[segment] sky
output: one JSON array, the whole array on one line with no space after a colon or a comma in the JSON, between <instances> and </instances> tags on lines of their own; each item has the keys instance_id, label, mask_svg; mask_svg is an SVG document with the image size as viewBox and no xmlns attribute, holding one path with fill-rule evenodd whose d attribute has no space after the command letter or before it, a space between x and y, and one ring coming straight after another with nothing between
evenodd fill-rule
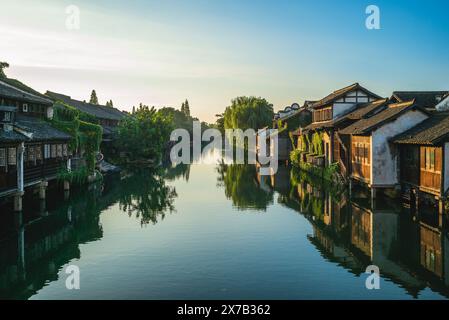
<instances>
[{"instance_id":1,"label":"sky","mask_svg":"<svg viewBox=\"0 0 449 320\"><path fill-rule=\"evenodd\" d=\"M48 90L69 95L74 99L89 100L91 90L96 89L100 104L112 99L116 107L126 111L141 103L158 107L167 106L178 107L188 98L192 115L209 122L215 122L215 114L221 113L234 97L245 95L265 97L278 110L293 103L319 99L332 91L356 82L382 96L389 96L393 90L449 90L449 1L383 0L302 1L228 0L190 0L128 1L100 0L96 1L66 0L0 0L0 61L7 61L11 67L5 71L9 77L18 79L42 93ZM380 11L380 30L366 29L365 22L368 16L365 11L368 5L376 5ZM79 29L72 30L66 27L67 7L72 5L79 9Z\"/></svg>"}]
</instances>

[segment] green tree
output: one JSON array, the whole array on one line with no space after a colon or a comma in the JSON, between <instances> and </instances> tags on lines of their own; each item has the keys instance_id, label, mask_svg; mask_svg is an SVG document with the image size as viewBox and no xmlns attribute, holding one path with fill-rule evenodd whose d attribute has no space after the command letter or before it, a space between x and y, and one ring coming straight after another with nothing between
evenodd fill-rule
<instances>
[{"instance_id":1,"label":"green tree","mask_svg":"<svg viewBox=\"0 0 449 320\"><path fill-rule=\"evenodd\" d=\"M190 117L191 116L190 111L189 103L187 99L186 100L184 103L184 111L183 111L186 116L186 117Z\"/></svg>"},{"instance_id":2,"label":"green tree","mask_svg":"<svg viewBox=\"0 0 449 320\"><path fill-rule=\"evenodd\" d=\"M244 130L251 128L256 130L267 126L271 126L274 114L273 109L273 105L263 98L257 97L238 97L232 100L231 106L227 107L224 113L224 129L236 129L238 128Z\"/></svg>"},{"instance_id":3,"label":"green tree","mask_svg":"<svg viewBox=\"0 0 449 320\"><path fill-rule=\"evenodd\" d=\"M139 108L135 111L133 115L128 116L120 122L118 130L118 138L116 142L121 151L126 152L131 158L131 160L142 159L152 159L157 161L161 159L165 147L169 140L170 134L173 128L173 120L164 113L157 111L154 107L150 107L140 104Z\"/></svg>"},{"instance_id":4,"label":"green tree","mask_svg":"<svg viewBox=\"0 0 449 320\"><path fill-rule=\"evenodd\" d=\"M92 90L90 99L89 103L96 105L98 105L98 100L97 95L95 90Z\"/></svg>"},{"instance_id":5,"label":"green tree","mask_svg":"<svg viewBox=\"0 0 449 320\"><path fill-rule=\"evenodd\" d=\"M9 68L9 64L6 62L0 62L0 78L7 78L6 74L4 73L4 69Z\"/></svg>"},{"instance_id":6,"label":"green tree","mask_svg":"<svg viewBox=\"0 0 449 320\"><path fill-rule=\"evenodd\" d=\"M111 107L112 108L113 107L113 103L111 99L110 101L107 101L106 104L107 107Z\"/></svg>"}]
</instances>

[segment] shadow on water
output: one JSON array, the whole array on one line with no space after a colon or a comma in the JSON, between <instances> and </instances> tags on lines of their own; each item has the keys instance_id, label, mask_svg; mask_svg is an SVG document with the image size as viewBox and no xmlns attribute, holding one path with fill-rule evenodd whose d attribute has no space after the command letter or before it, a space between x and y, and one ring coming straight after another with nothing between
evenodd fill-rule
<instances>
[{"instance_id":1,"label":"shadow on water","mask_svg":"<svg viewBox=\"0 0 449 320\"><path fill-rule=\"evenodd\" d=\"M392 199L382 194L372 201L369 190L362 187L354 189L350 197L348 190L331 185L302 171L280 166L278 173L268 179L269 187L278 193L278 202L283 205L296 211L307 219L313 227L313 233L307 236L309 240L327 261L334 263L358 276L365 272L367 265L377 265L383 278L404 288L409 295L416 298L428 287L444 296L449 298L449 240L448 231L438 224L438 212L413 213L407 203ZM257 177L259 188L266 186L267 177ZM235 190L240 187L234 185ZM288 173L290 178L286 179Z\"/></svg>"},{"instance_id":2,"label":"shadow on water","mask_svg":"<svg viewBox=\"0 0 449 320\"><path fill-rule=\"evenodd\" d=\"M141 225L156 223L164 218L166 214L175 211L173 203L177 195L176 190L165 183L165 179L169 180L178 177L188 178L189 166L182 165L172 168L167 168L154 171L142 170L131 172L123 179L118 176L111 176L102 183L90 185L88 189L75 190L69 198L64 201L64 197L59 188L52 188L48 190L47 201L39 201L35 195L28 196L24 202L24 211L20 213L13 212L10 204L3 204L1 208L0 225L0 299L28 299L48 283L57 280L59 270L72 260L80 258L79 245L103 238L103 230L100 221L100 214L112 205L119 204L119 208L130 217L137 218Z\"/></svg>"}]
</instances>

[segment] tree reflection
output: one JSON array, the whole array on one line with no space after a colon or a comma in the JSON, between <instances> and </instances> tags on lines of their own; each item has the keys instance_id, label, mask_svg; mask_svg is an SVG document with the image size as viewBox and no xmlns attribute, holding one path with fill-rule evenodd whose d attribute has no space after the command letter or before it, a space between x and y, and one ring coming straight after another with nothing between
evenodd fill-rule
<instances>
[{"instance_id":1,"label":"tree reflection","mask_svg":"<svg viewBox=\"0 0 449 320\"><path fill-rule=\"evenodd\" d=\"M156 224L159 219L164 219L166 213L175 211L173 203L177 195L175 188L167 185L166 186L163 168L155 171L145 170L139 170L134 172L134 176L122 182L119 203L121 210L127 212L130 217L134 216L140 220L142 225L150 223Z\"/></svg>"},{"instance_id":2,"label":"tree reflection","mask_svg":"<svg viewBox=\"0 0 449 320\"><path fill-rule=\"evenodd\" d=\"M273 203L273 192L268 192L260 188L256 179L256 168L254 165L234 164L227 165L222 161L216 169L219 175L217 179L218 183L218 186L223 186L225 189L225 194L227 198L232 200L233 205L239 209L244 210L248 209L259 210L266 210L268 205Z\"/></svg>"}]
</instances>

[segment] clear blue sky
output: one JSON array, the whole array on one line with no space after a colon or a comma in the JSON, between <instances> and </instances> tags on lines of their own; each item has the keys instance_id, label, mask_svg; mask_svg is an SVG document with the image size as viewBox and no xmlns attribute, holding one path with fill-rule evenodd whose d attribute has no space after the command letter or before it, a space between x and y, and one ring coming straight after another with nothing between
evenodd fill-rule
<instances>
[{"instance_id":1,"label":"clear blue sky","mask_svg":"<svg viewBox=\"0 0 449 320\"><path fill-rule=\"evenodd\" d=\"M11 63L8 75L19 79L41 91L50 90L62 92L79 99L88 99L91 89L96 88L101 102L112 99L116 105L128 110L139 102L159 106L179 106L185 98L189 99L193 114L207 121L213 121L215 114L221 112L237 95L253 95L265 97L274 104L276 110L295 102L301 102L305 99L318 99L332 90L356 82L381 95L387 96L394 90L436 90L449 89L449 1L321 1L192 0L162 1L38 1L1 1L2 12L9 12L0 22L0 59ZM369 30L365 28L365 8L372 3L380 8L381 30ZM70 31L65 28L66 8L70 3L80 7L80 31Z\"/></svg>"}]
</instances>

